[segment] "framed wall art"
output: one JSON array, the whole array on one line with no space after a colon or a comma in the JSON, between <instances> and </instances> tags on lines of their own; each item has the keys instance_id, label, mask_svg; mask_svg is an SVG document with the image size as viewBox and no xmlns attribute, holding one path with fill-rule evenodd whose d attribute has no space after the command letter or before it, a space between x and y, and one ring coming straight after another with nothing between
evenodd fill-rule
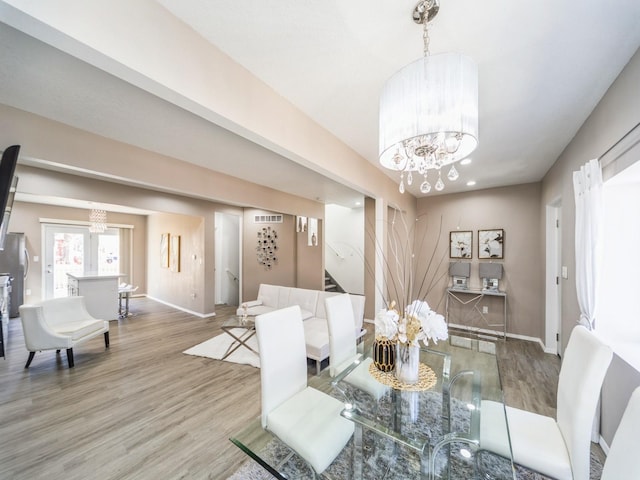
<instances>
[{"instance_id":1,"label":"framed wall art","mask_svg":"<svg viewBox=\"0 0 640 480\"><path fill-rule=\"evenodd\" d=\"M171 235L169 244L170 256L170 270L174 272L180 272L180 247L181 239L180 235Z\"/></svg>"},{"instance_id":2,"label":"framed wall art","mask_svg":"<svg viewBox=\"0 0 640 480\"><path fill-rule=\"evenodd\" d=\"M478 259L503 259L504 239L504 229L492 229L490 230L478 230Z\"/></svg>"},{"instance_id":3,"label":"framed wall art","mask_svg":"<svg viewBox=\"0 0 640 480\"><path fill-rule=\"evenodd\" d=\"M450 258L461 258L468 259L472 258L472 245L473 231L450 231Z\"/></svg>"},{"instance_id":4,"label":"framed wall art","mask_svg":"<svg viewBox=\"0 0 640 480\"><path fill-rule=\"evenodd\" d=\"M169 239L170 233L161 233L160 250L160 266L163 268L169 268Z\"/></svg>"}]
</instances>

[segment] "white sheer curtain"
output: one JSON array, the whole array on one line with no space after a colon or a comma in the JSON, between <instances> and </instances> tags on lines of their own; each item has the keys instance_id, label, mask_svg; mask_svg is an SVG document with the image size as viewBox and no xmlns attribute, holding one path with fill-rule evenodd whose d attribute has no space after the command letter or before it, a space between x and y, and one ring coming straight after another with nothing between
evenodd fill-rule
<instances>
[{"instance_id":1,"label":"white sheer curtain","mask_svg":"<svg viewBox=\"0 0 640 480\"><path fill-rule=\"evenodd\" d=\"M603 203L602 199L603 185L601 168L597 159L593 159L573 173L573 177L576 213L575 234L576 278L576 285L580 314L579 322L592 330L596 328L596 289L598 277L599 263L601 258L602 238L601 234L603 210Z\"/></svg>"},{"instance_id":2,"label":"white sheer curtain","mask_svg":"<svg viewBox=\"0 0 640 480\"><path fill-rule=\"evenodd\" d=\"M573 174L576 217L575 230L576 280L577 297L580 309L579 323L584 325L592 331L596 326L596 297L599 266L601 259L602 237L601 233L603 214L603 184L601 167L597 159L592 159ZM592 442L598 443L600 427L600 402L597 409L594 419L591 437Z\"/></svg>"}]
</instances>

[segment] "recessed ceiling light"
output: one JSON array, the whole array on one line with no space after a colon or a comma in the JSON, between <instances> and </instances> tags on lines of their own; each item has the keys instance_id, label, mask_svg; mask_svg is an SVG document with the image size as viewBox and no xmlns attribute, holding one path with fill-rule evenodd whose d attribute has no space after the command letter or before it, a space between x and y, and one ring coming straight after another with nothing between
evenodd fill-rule
<instances>
[{"instance_id":1,"label":"recessed ceiling light","mask_svg":"<svg viewBox=\"0 0 640 480\"><path fill-rule=\"evenodd\" d=\"M355 201L355 206L360 206L361 204L361 202L357 201L356 203Z\"/></svg>"},{"instance_id":2,"label":"recessed ceiling light","mask_svg":"<svg viewBox=\"0 0 640 480\"><path fill-rule=\"evenodd\" d=\"M475 180L471 180L466 183L467 186L473 186L477 183L476 182Z\"/></svg>"},{"instance_id":3,"label":"recessed ceiling light","mask_svg":"<svg viewBox=\"0 0 640 480\"><path fill-rule=\"evenodd\" d=\"M464 159L459 163L462 165L467 165L471 163L472 161L472 159L470 158L466 158Z\"/></svg>"}]
</instances>

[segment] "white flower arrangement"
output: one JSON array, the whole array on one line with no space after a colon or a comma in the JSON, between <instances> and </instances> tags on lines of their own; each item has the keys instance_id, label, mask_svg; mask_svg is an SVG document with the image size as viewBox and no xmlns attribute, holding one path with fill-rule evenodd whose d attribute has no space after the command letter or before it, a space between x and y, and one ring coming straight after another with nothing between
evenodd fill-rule
<instances>
[{"instance_id":1,"label":"white flower arrangement","mask_svg":"<svg viewBox=\"0 0 640 480\"><path fill-rule=\"evenodd\" d=\"M421 340L426 347L430 340L437 344L437 340L446 340L448 336L448 329L444 317L431 309L426 301L414 300L405 310L404 315L401 316L395 308L395 302L391 303L390 308L381 310L375 317L375 326L376 336L381 336L403 344L417 346Z\"/></svg>"}]
</instances>

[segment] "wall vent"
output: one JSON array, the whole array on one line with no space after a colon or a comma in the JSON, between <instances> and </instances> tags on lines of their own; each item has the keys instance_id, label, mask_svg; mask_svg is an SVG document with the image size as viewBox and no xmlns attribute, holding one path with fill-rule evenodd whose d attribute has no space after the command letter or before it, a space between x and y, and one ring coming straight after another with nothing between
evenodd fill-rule
<instances>
[{"instance_id":1,"label":"wall vent","mask_svg":"<svg viewBox=\"0 0 640 480\"><path fill-rule=\"evenodd\" d=\"M283 223L283 215L281 214L278 214L274 215L255 215L254 218L254 223L259 223L263 224L268 223Z\"/></svg>"}]
</instances>

